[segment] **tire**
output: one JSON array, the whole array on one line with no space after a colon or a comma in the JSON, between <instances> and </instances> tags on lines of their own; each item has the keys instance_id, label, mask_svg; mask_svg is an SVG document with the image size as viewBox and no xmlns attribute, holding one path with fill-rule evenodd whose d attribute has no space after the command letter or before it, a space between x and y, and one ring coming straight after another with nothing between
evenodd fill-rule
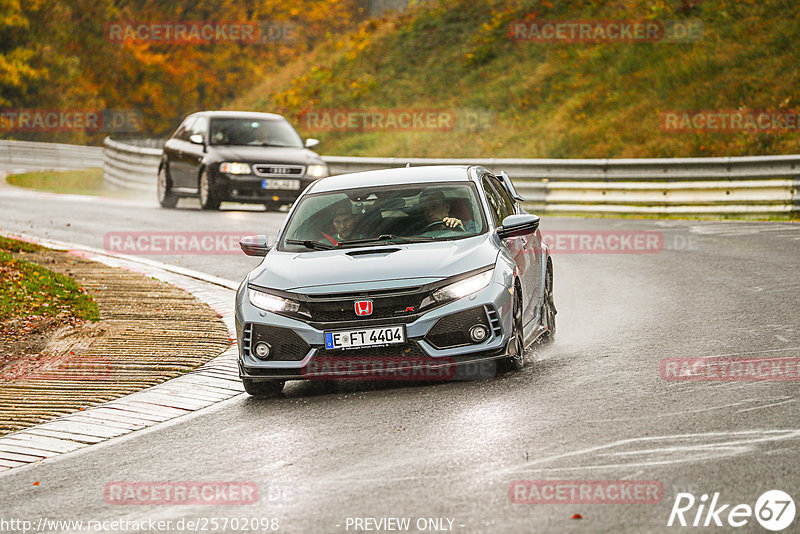
<instances>
[{"instance_id":1,"label":"tire","mask_svg":"<svg viewBox=\"0 0 800 534\"><path fill-rule=\"evenodd\" d=\"M201 209L204 210L218 210L221 203L221 200L210 179L207 168L203 168L199 176L198 185Z\"/></svg>"},{"instance_id":2,"label":"tire","mask_svg":"<svg viewBox=\"0 0 800 534\"><path fill-rule=\"evenodd\" d=\"M167 163L165 162L159 169L157 183L157 196L159 203L162 208L175 208L179 199L179 198L172 190L172 182L167 169Z\"/></svg>"},{"instance_id":3,"label":"tire","mask_svg":"<svg viewBox=\"0 0 800 534\"><path fill-rule=\"evenodd\" d=\"M275 212L280 211L281 206L282 208L282 202L270 201L263 204L268 212Z\"/></svg>"},{"instance_id":4,"label":"tire","mask_svg":"<svg viewBox=\"0 0 800 534\"><path fill-rule=\"evenodd\" d=\"M502 371L519 371L524 367L525 359L524 334L523 329L522 306L522 294L520 286L517 282L515 286L513 311L512 312L512 334L508 344L509 356L500 361Z\"/></svg>"},{"instance_id":5,"label":"tire","mask_svg":"<svg viewBox=\"0 0 800 534\"><path fill-rule=\"evenodd\" d=\"M545 279L545 283L543 303L541 314L541 325L546 328L546 332L540 338L542 344L548 344L554 341L556 333L556 317L557 311L554 303L553 288L553 271L551 262L548 261Z\"/></svg>"},{"instance_id":6,"label":"tire","mask_svg":"<svg viewBox=\"0 0 800 534\"><path fill-rule=\"evenodd\" d=\"M242 378L242 381L246 392L250 395L256 397L274 397L280 394L284 386L285 382L281 380L277 380L255 381L251 379Z\"/></svg>"}]
</instances>

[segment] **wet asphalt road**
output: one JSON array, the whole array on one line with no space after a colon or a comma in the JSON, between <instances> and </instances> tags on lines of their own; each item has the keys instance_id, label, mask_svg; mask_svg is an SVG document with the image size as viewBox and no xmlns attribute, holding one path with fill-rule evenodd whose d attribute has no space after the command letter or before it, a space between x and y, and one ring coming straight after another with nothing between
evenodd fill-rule
<instances>
[{"instance_id":1,"label":"wet asphalt road","mask_svg":"<svg viewBox=\"0 0 800 534\"><path fill-rule=\"evenodd\" d=\"M544 218L542 231L654 231L663 236L663 251L644 254L563 253L554 255L558 337L554 345L529 351L527 366L520 372L485 381L440 383L288 383L282 398L260 401L243 395L197 413L81 451L0 475L0 519L130 520L135 521L210 518L279 518L279 532L365 532L354 528L354 518L411 518L411 531L421 531L420 518L446 518L435 532L592 532L658 532L702 530L666 526L677 492L719 494L720 503L753 505L764 490L786 490L800 506L800 421L798 381L679 382L660 378L662 359L716 356L800 358L800 225L787 223L721 222ZM192 207L163 211L152 202L102 201L27 194L0 188L0 233L21 233L102 248L106 232L180 230L275 234L285 214L235 210L206 213ZM253 481L259 486L260 502L244 506L119 506L105 503L102 488L112 481ZM656 504L512 504L508 488L514 480L657 480L663 488L663 499ZM238 281L258 261L239 254L148 257ZM725 525L702 532L767 532L752 517L743 529L726 525L727 510L719 516ZM784 532L800 531L800 518ZM697 505L685 515L693 522Z\"/></svg>"}]
</instances>

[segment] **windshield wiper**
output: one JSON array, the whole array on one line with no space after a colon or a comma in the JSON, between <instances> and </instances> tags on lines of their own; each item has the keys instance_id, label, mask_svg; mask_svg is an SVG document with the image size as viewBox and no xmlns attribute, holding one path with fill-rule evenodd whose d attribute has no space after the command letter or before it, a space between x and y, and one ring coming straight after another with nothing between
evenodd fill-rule
<instances>
[{"instance_id":1,"label":"windshield wiper","mask_svg":"<svg viewBox=\"0 0 800 534\"><path fill-rule=\"evenodd\" d=\"M392 234L383 234L377 237L349 240L339 242L339 246L343 246L365 244L373 243L394 242L409 243L429 241L436 239L431 236L423 236L411 237L399 236Z\"/></svg>"},{"instance_id":2,"label":"windshield wiper","mask_svg":"<svg viewBox=\"0 0 800 534\"><path fill-rule=\"evenodd\" d=\"M328 243L310 240L286 240L285 244L296 245L301 245L307 248L317 250L329 250L334 248L334 245Z\"/></svg>"}]
</instances>

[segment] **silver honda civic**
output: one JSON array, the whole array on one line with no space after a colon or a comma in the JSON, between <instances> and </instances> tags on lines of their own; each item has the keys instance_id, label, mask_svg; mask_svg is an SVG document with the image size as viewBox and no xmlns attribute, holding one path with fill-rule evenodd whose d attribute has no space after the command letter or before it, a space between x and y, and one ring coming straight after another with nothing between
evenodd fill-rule
<instances>
[{"instance_id":1,"label":"silver honda civic","mask_svg":"<svg viewBox=\"0 0 800 534\"><path fill-rule=\"evenodd\" d=\"M553 300L553 269L549 251L539 232L539 217L525 212L511 180L503 172L499 176L480 166L430 166L372 171L327 177L310 184L293 205L273 244L264 236L248 236L239 243L246 254L265 257L259 266L250 272L237 290L235 315L238 339L240 376L247 392L257 396L278 395L287 380L375 379L430 380L466 379L493 376L496 369L519 370L525 362L525 351L534 341L550 342L555 334L555 306Z\"/></svg>"}]
</instances>

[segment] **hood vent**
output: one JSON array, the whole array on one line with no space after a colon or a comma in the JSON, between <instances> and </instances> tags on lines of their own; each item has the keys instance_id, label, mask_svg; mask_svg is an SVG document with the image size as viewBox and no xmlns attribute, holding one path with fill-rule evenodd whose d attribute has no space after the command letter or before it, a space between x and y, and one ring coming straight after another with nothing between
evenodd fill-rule
<instances>
[{"instance_id":1,"label":"hood vent","mask_svg":"<svg viewBox=\"0 0 800 534\"><path fill-rule=\"evenodd\" d=\"M371 248L369 249L357 250L345 253L349 256L354 257L368 255L372 255L381 254L386 255L402 250L399 248Z\"/></svg>"}]
</instances>

